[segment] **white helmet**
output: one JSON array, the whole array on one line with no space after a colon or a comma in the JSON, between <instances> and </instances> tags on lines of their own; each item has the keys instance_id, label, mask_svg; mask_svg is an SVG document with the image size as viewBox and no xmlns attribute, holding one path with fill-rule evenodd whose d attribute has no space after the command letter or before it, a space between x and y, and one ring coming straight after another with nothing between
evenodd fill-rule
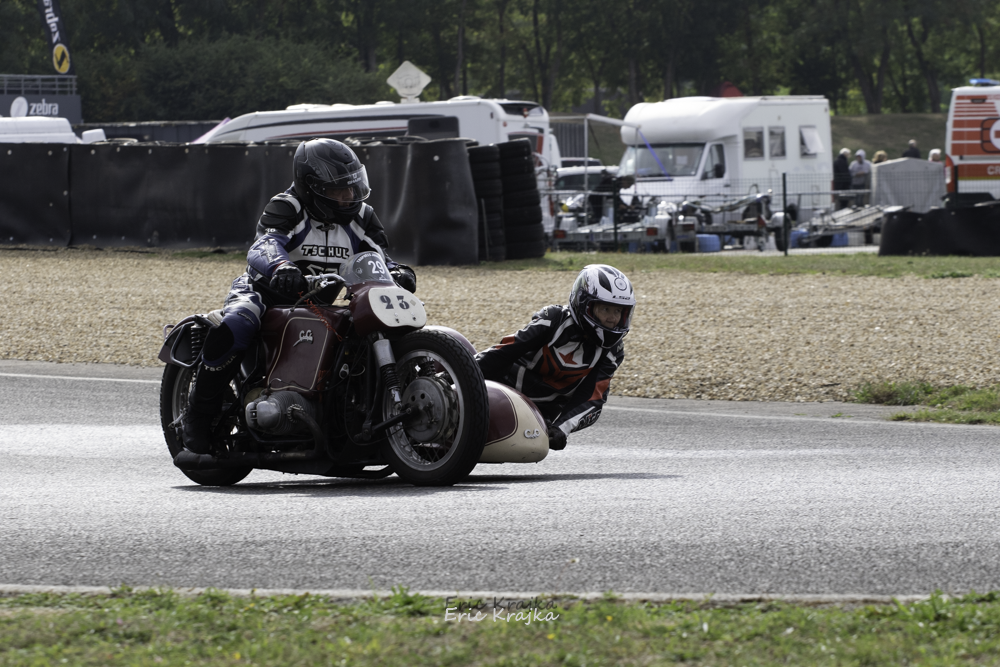
<instances>
[{"instance_id":1,"label":"white helmet","mask_svg":"<svg viewBox=\"0 0 1000 667\"><path fill-rule=\"evenodd\" d=\"M601 347L606 348L614 347L628 332L636 303L631 282L622 272L608 265L596 264L586 266L579 274L571 290L569 305L574 322L592 336ZM612 328L605 327L593 313L594 303L603 303L622 307L622 313L618 325Z\"/></svg>"}]
</instances>

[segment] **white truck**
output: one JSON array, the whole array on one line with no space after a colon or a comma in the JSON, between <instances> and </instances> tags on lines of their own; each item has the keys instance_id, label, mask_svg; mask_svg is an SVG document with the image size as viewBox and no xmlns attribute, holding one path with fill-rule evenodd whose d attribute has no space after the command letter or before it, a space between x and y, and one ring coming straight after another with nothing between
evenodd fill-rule
<instances>
[{"instance_id":1,"label":"white truck","mask_svg":"<svg viewBox=\"0 0 1000 667\"><path fill-rule=\"evenodd\" d=\"M947 120L946 138L945 179L948 192L987 193L996 199L1000 199L1000 81L973 79L971 83L979 85L966 86L953 89ZM958 183L954 182L957 170Z\"/></svg>"},{"instance_id":2,"label":"white truck","mask_svg":"<svg viewBox=\"0 0 1000 667\"><path fill-rule=\"evenodd\" d=\"M634 185L620 191L624 201L636 197L649 208L648 225L662 227L669 216L663 214L663 204L690 201L717 210L711 222L739 224L747 212L746 206L732 206L754 195L772 192L772 206L781 211L782 175L787 174L788 202L797 206L800 221L831 205L832 161L829 103L823 96L768 96L733 98L695 97L677 98L655 103L640 103L630 108L620 132L625 148L618 175L635 177ZM654 235L650 226L649 237L662 236L662 228Z\"/></svg>"}]
</instances>

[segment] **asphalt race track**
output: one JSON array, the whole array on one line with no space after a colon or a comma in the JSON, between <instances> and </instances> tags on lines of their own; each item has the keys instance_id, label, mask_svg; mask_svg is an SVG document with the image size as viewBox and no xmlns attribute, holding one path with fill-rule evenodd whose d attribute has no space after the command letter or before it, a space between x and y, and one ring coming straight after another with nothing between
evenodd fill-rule
<instances>
[{"instance_id":1,"label":"asphalt race track","mask_svg":"<svg viewBox=\"0 0 1000 667\"><path fill-rule=\"evenodd\" d=\"M413 488L393 478L377 481L343 480L256 472L235 488L215 489L191 484L170 462L158 423L158 369L0 361L0 584L106 586L123 584L186 587L328 589L385 589L398 584L417 590L767 594L921 595L937 589L952 593L1000 589L1000 429L896 423L881 420L886 409L846 404L731 403L613 398L599 423L538 464L479 466L467 483L448 489Z\"/></svg>"}]
</instances>

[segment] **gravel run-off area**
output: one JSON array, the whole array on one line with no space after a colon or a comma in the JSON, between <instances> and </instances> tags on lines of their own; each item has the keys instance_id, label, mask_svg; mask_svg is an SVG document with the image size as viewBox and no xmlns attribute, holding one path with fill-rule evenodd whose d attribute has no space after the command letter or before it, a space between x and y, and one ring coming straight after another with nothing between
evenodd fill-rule
<instances>
[{"instance_id":1,"label":"gravel run-off area","mask_svg":"<svg viewBox=\"0 0 1000 667\"><path fill-rule=\"evenodd\" d=\"M921 380L946 385L988 386L1000 382L997 357L1000 340L1000 280L975 277L955 279L840 277L821 275L776 276L664 271L631 274L639 300L631 331L625 340L626 359L611 385L613 394L644 397L796 401L844 400L865 381ZM162 255L90 250L34 251L6 250L0 253L0 273L5 279L0 295L0 358L157 366L163 327L193 313L220 308L231 282L242 270L240 262L188 259ZM534 311L550 303L566 303L575 272L506 271L474 267L418 267L418 296L424 301L430 323L458 328L480 350L526 324Z\"/></svg>"}]
</instances>

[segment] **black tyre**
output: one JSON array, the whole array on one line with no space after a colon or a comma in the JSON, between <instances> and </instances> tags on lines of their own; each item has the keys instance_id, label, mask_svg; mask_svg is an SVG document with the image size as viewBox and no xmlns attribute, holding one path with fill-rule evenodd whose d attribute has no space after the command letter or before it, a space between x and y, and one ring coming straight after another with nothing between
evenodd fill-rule
<instances>
[{"instance_id":1,"label":"black tyre","mask_svg":"<svg viewBox=\"0 0 1000 667\"><path fill-rule=\"evenodd\" d=\"M474 181L485 180L491 180L501 178L501 168L499 162L489 162L487 163L474 163L470 164L470 168L472 175Z\"/></svg>"},{"instance_id":2,"label":"black tyre","mask_svg":"<svg viewBox=\"0 0 1000 667\"><path fill-rule=\"evenodd\" d=\"M161 424L167 446L172 459L183 450L183 446L174 428L169 426L181 416L186 407L194 373L193 369L188 369L169 364L165 368L161 383L160 402ZM180 472L196 483L207 486L228 486L241 482L253 469L248 467ZM235 400L235 393L227 399Z\"/></svg>"},{"instance_id":3,"label":"black tyre","mask_svg":"<svg viewBox=\"0 0 1000 667\"><path fill-rule=\"evenodd\" d=\"M491 145L471 147L468 150L470 164L478 164L483 163L498 162L500 158L500 151L497 145Z\"/></svg>"},{"instance_id":4,"label":"black tyre","mask_svg":"<svg viewBox=\"0 0 1000 667\"><path fill-rule=\"evenodd\" d=\"M774 233L775 245L777 250L783 252L786 250L787 244L785 235L785 231L783 227L782 227L775 230Z\"/></svg>"},{"instance_id":5,"label":"black tyre","mask_svg":"<svg viewBox=\"0 0 1000 667\"><path fill-rule=\"evenodd\" d=\"M515 208L505 208L503 215L505 227L513 227L533 224L541 222L543 218L541 209L539 205Z\"/></svg>"},{"instance_id":6,"label":"black tyre","mask_svg":"<svg viewBox=\"0 0 1000 667\"><path fill-rule=\"evenodd\" d=\"M422 330L404 336L393 344L404 407L410 407L415 413L401 425L391 430L381 452L399 477L409 483L420 486L447 486L457 483L469 475L480 459L486 440L489 423L489 410L485 382L473 355L454 338L442 331ZM391 396L387 393L382 415L388 416L392 410Z\"/></svg>"},{"instance_id":7,"label":"black tyre","mask_svg":"<svg viewBox=\"0 0 1000 667\"><path fill-rule=\"evenodd\" d=\"M499 162L501 172L503 176L507 176L523 174L535 174L534 161L529 157L518 156L518 157L503 159Z\"/></svg>"},{"instance_id":8,"label":"black tyre","mask_svg":"<svg viewBox=\"0 0 1000 667\"><path fill-rule=\"evenodd\" d=\"M501 213L491 213L487 212L486 217L486 227L490 230L499 230L502 232L504 228L503 219Z\"/></svg>"},{"instance_id":9,"label":"black tyre","mask_svg":"<svg viewBox=\"0 0 1000 667\"><path fill-rule=\"evenodd\" d=\"M485 205L484 205L487 215L494 214L500 214L503 209L503 201L502 197L485 197Z\"/></svg>"},{"instance_id":10,"label":"black tyre","mask_svg":"<svg viewBox=\"0 0 1000 667\"><path fill-rule=\"evenodd\" d=\"M532 143L527 139L518 139L516 140L497 144L500 160L518 156L530 156L532 153Z\"/></svg>"},{"instance_id":11,"label":"black tyre","mask_svg":"<svg viewBox=\"0 0 1000 667\"><path fill-rule=\"evenodd\" d=\"M820 248L826 248L831 246L833 242L833 235L823 235L815 238L814 243L815 247Z\"/></svg>"},{"instance_id":12,"label":"black tyre","mask_svg":"<svg viewBox=\"0 0 1000 667\"><path fill-rule=\"evenodd\" d=\"M505 229L505 237L507 245L514 244L533 243L539 241L544 240L544 228L541 224L536 223L518 227L513 227Z\"/></svg>"},{"instance_id":13,"label":"black tyre","mask_svg":"<svg viewBox=\"0 0 1000 667\"><path fill-rule=\"evenodd\" d=\"M531 190L537 190L537 181L534 174L520 174L518 175L508 176L502 177L503 193L506 194Z\"/></svg>"},{"instance_id":14,"label":"black tyre","mask_svg":"<svg viewBox=\"0 0 1000 667\"><path fill-rule=\"evenodd\" d=\"M519 192L515 192L507 194L503 197L503 206L506 208L516 208L533 206L538 207L541 202L541 196L537 189Z\"/></svg>"},{"instance_id":15,"label":"black tyre","mask_svg":"<svg viewBox=\"0 0 1000 667\"><path fill-rule=\"evenodd\" d=\"M544 257L547 245L543 239L542 241L537 241L525 243L507 243L506 259L523 259Z\"/></svg>"},{"instance_id":16,"label":"black tyre","mask_svg":"<svg viewBox=\"0 0 1000 667\"><path fill-rule=\"evenodd\" d=\"M501 196L503 192L503 185L501 179L492 179L494 180L474 181L474 192L478 198L488 198Z\"/></svg>"}]
</instances>

